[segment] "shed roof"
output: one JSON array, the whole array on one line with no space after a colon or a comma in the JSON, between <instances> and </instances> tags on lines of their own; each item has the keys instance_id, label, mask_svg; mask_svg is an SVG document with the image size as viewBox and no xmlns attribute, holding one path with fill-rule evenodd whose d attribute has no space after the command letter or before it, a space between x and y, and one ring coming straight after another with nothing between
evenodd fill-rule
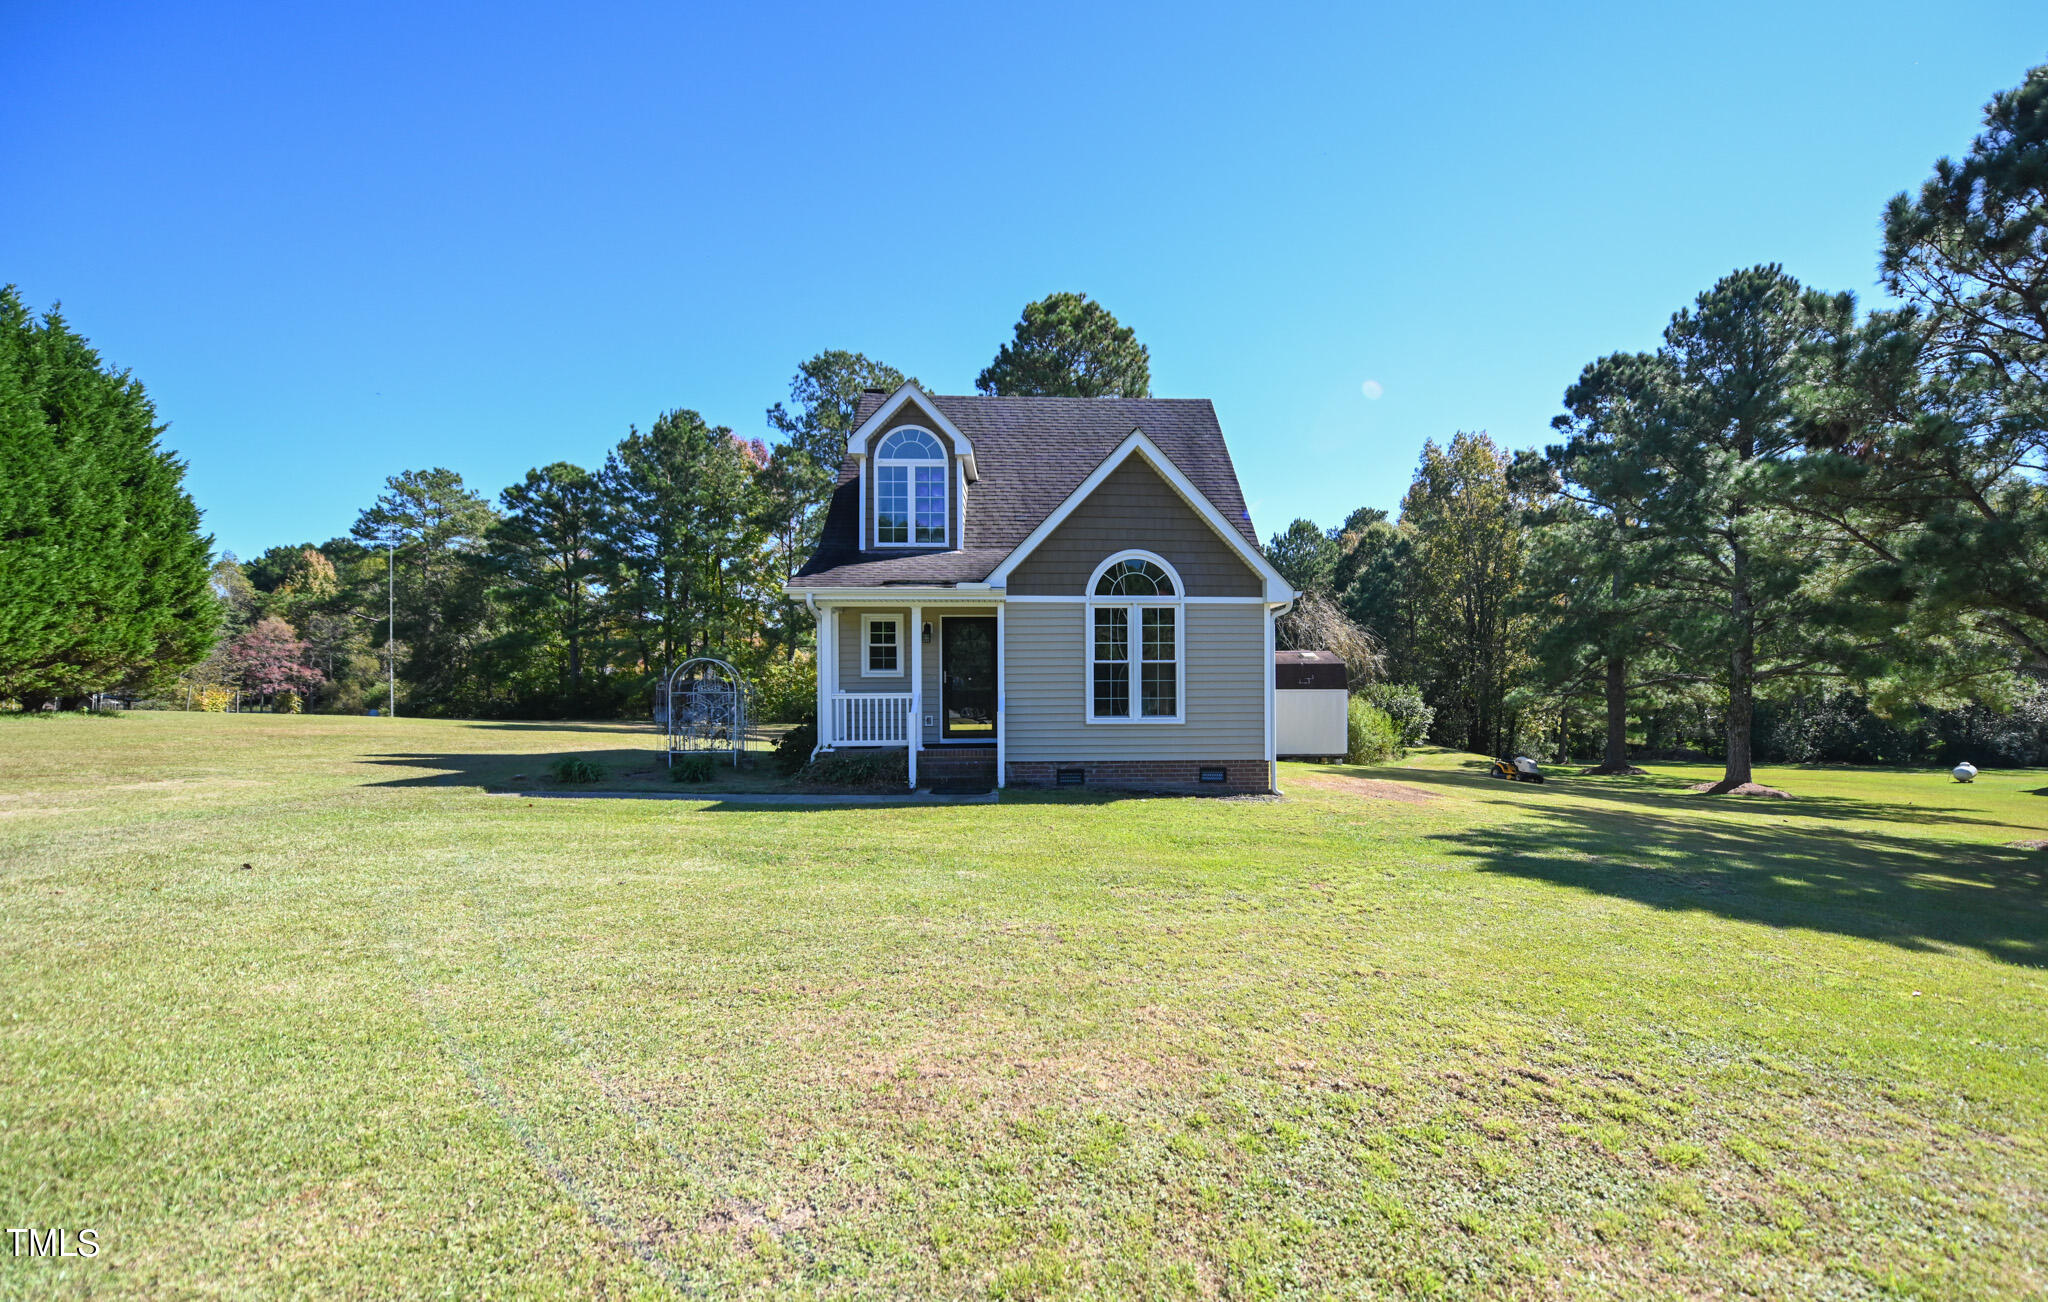
<instances>
[{"instance_id":1,"label":"shed roof","mask_svg":"<svg viewBox=\"0 0 2048 1302\"><path fill-rule=\"evenodd\" d=\"M1275 652L1275 688L1287 690L1330 689L1341 690L1348 689L1348 668L1344 660L1335 653L1327 650L1287 650Z\"/></svg>"}]
</instances>

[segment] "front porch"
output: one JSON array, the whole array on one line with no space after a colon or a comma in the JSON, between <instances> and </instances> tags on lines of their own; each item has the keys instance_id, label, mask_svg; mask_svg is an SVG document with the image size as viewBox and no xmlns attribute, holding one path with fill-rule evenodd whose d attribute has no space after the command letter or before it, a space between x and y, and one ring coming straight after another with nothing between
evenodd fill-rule
<instances>
[{"instance_id":1,"label":"front porch","mask_svg":"<svg viewBox=\"0 0 2048 1302\"><path fill-rule=\"evenodd\" d=\"M902 747L907 751L908 786L939 782L1004 784L1004 614L1002 604L983 597L969 600L917 601L897 606L883 601L818 601L818 754L834 750Z\"/></svg>"}]
</instances>

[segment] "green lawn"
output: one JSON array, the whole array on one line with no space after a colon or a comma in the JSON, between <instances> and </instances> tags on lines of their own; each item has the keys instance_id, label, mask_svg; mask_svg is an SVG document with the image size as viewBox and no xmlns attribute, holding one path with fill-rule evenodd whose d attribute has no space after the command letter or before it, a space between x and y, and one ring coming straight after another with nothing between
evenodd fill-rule
<instances>
[{"instance_id":1,"label":"green lawn","mask_svg":"<svg viewBox=\"0 0 2048 1302\"><path fill-rule=\"evenodd\" d=\"M1009 797L999 806L794 809L674 800L538 800L486 791L559 755L651 751L651 733L629 727L170 714L0 721L0 1182L8 1224L97 1229L96 1259L0 1258L0 1294L525 1295L1827 1297L2042 1296L2048 1277L2048 853L2006 844L2048 838L2048 771L1992 773L1967 788L1934 773L1765 770L1795 801L1691 796L1704 768L1517 787L1446 754L1383 770L1288 765L1285 801Z\"/></svg>"}]
</instances>

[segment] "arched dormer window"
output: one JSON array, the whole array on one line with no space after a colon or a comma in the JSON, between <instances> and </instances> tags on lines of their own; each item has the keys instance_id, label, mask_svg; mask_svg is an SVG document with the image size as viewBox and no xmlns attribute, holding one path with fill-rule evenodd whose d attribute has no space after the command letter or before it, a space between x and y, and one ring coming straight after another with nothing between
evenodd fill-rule
<instances>
[{"instance_id":1,"label":"arched dormer window","mask_svg":"<svg viewBox=\"0 0 2048 1302\"><path fill-rule=\"evenodd\" d=\"M1112 556L1094 571L1087 590L1089 648L1086 716L1090 723L1182 722L1181 667L1184 646L1183 585L1171 566L1154 554L1134 550Z\"/></svg>"},{"instance_id":2,"label":"arched dormer window","mask_svg":"<svg viewBox=\"0 0 2048 1302\"><path fill-rule=\"evenodd\" d=\"M948 542L949 503L947 456L943 445L932 433L917 427L900 427L884 436L876 450L876 542L878 546L945 546Z\"/></svg>"}]
</instances>

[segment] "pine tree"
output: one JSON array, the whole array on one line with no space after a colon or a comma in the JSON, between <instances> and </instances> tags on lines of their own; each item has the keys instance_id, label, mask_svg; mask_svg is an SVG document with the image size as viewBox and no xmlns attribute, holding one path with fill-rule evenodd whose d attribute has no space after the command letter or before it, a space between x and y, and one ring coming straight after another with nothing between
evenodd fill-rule
<instances>
[{"instance_id":1,"label":"pine tree","mask_svg":"<svg viewBox=\"0 0 2048 1302\"><path fill-rule=\"evenodd\" d=\"M1025 306L1011 342L1002 346L993 362L978 375L977 388L985 395L1147 398L1150 394L1149 351L1107 309L1084 294L1060 292Z\"/></svg>"},{"instance_id":2,"label":"pine tree","mask_svg":"<svg viewBox=\"0 0 2048 1302\"><path fill-rule=\"evenodd\" d=\"M527 472L522 483L506 488L499 497L505 513L488 535L489 559L496 577L511 594L514 613L531 630L559 639L564 656L560 689L563 701L574 709L583 699L584 650L593 618L597 586L606 568L598 551L607 525L603 492L595 475L573 464L559 462Z\"/></svg>"}]
</instances>

